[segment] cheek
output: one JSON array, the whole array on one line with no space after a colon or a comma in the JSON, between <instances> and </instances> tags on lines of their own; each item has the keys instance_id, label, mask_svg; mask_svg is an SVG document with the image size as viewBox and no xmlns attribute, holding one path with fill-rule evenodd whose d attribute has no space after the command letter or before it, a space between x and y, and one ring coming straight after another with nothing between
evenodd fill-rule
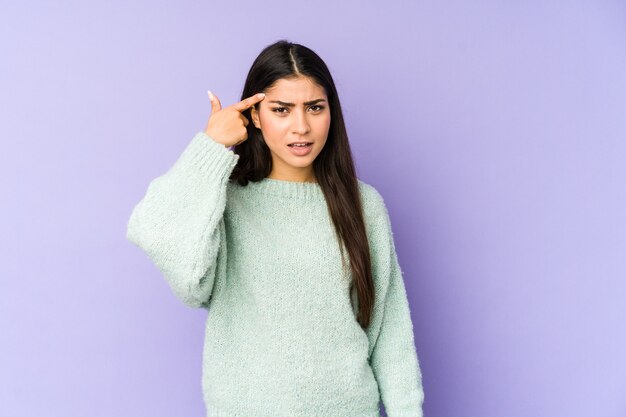
<instances>
[{"instance_id":1,"label":"cheek","mask_svg":"<svg viewBox=\"0 0 626 417\"><path fill-rule=\"evenodd\" d=\"M317 125L319 130L322 131L328 132L330 127L331 121L330 115L328 115L328 117L321 118L318 122L318 124Z\"/></svg>"}]
</instances>

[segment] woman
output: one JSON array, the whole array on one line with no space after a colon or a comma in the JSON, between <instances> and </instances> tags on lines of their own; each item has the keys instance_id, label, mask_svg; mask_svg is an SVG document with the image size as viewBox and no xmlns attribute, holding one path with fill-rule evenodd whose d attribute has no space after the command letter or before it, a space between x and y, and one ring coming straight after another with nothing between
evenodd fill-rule
<instances>
[{"instance_id":1,"label":"woman","mask_svg":"<svg viewBox=\"0 0 626 417\"><path fill-rule=\"evenodd\" d=\"M209 309L206 325L202 386L208 416L242 417L285 416L379 416L379 401L383 402L388 417L422 416L423 389L407 295L396 254L390 220L383 199L374 187L357 179L336 88L325 62L309 48L282 40L263 49L248 73L241 101L225 109L211 92L212 112L204 131L197 133L168 172L150 182L144 198L135 206L128 223L127 238L145 251L161 271L175 294L185 305Z\"/></svg>"}]
</instances>

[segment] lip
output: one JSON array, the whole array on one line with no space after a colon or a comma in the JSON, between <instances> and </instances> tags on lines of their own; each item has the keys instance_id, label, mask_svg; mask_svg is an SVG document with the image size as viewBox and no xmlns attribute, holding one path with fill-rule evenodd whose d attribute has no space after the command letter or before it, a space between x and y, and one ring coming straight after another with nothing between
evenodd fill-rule
<instances>
[{"instance_id":1,"label":"lip","mask_svg":"<svg viewBox=\"0 0 626 417\"><path fill-rule=\"evenodd\" d=\"M289 149L292 154L296 156L305 156L309 154L312 151L313 147L313 143L310 143L310 145L306 147L300 147L288 146Z\"/></svg>"}]
</instances>

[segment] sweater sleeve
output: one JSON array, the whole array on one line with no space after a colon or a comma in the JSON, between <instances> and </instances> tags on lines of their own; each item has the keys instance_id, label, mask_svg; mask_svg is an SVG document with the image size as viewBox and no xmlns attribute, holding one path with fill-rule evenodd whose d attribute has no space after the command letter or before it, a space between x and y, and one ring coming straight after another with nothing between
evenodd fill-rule
<instances>
[{"instance_id":1,"label":"sweater sleeve","mask_svg":"<svg viewBox=\"0 0 626 417\"><path fill-rule=\"evenodd\" d=\"M413 325L402 271L397 257L389 214L380 196L378 220L375 224L376 245L375 256L375 270L377 285L377 295L371 325L368 329L368 335L370 339L370 363L377 382L386 413L388 417L422 417L424 396L421 371L414 341Z\"/></svg>"},{"instance_id":2,"label":"sweater sleeve","mask_svg":"<svg viewBox=\"0 0 626 417\"><path fill-rule=\"evenodd\" d=\"M223 215L225 208L228 179L239 158L234 152L202 132L198 132L184 150L178 159L168 171L150 182L142 199L135 205L127 224L126 238L143 250L162 273L175 295L187 306L208 308L216 273L225 269L226 247Z\"/></svg>"}]
</instances>

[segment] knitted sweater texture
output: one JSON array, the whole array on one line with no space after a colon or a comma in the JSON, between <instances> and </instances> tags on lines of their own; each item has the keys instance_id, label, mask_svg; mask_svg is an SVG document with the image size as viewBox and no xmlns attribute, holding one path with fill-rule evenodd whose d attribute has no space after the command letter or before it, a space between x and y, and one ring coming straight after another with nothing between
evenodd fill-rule
<instances>
[{"instance_id":1,"label":"knitted sweater texture","mask_svg":"<svg viewBox=\"0 0 626 417\"><path fill-rule=\"evenodd\" d=\"M208 417L379 417L380 401L384 404L388 417L422 417L423 392L422 376L414 342L413 326L401 268L398 263L389 216L382 197L373 186L358 179L370 248L375 289L375 304L370 326L364 331L356 320L355 294L350 292L350 267L342 268L341 253L321 187L318 183L288 181L268 178L242 186L228 179L239 158L235 152L199 131L168 171L151 181L142 199L135 205L127 225L127 239L142 249L163 275L176 297L189 307L208 309L203 354L202 391Z\"/></svg>"}]
</instances>

